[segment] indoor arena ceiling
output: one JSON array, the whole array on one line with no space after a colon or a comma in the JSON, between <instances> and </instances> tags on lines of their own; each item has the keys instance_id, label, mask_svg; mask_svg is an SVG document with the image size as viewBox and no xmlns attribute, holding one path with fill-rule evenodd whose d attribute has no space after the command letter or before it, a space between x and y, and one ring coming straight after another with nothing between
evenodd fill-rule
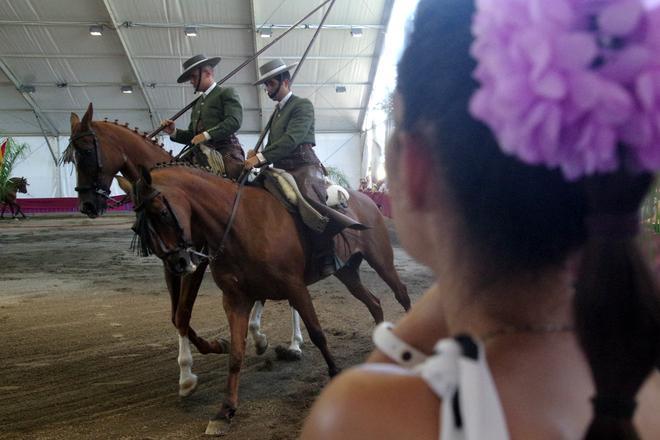
<instances>
[{"instance_id":1,"label":"indoor arena ceiling","mask_svg":"<svg viewBox=\"0 0 660 440\"><path fill-rule=\"evenodd\" d=\"M155 127L158 121L174 114L194 98L190 84L176 84L182 62L194 54L223 57L216 70L216 80L223 77L324 1L317 0L0 0L0 135L69 135L71 111L82 114L91 101L94 105L94 119L117 119L147 131ZM393 0L337 0L296 79L294 87L297 94L311 99L316 109L317 132L355 132L360 130L367 106ZM274 105L260 88L252 85L257 76L257 66L253 61L224 84L238 89L244 108L244 120L241 133L258 133L264 126ZM301 57L327 9L328 4L258 57L259 65L279 56L291 64ZM188 124L188 117L184 114L177 123ZM93 36L90 31L100 29L103 35ZM187 36L185 30L196 31L197 36ZM133 93L122 93L130 87Z\"/></svg>"}]
</instances>

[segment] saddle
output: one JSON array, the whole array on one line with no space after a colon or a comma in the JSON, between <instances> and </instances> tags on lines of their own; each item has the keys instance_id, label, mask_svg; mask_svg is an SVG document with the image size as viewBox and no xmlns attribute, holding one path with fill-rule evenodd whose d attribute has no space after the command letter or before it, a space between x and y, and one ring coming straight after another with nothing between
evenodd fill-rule
<instances>
[{"instance_id":1,"label":"saddle","mask_svg":"<svg viewBox=\"0 0 660 440\"><path fill-rule=\"evenodd\" d=\"M285 205L290 212L299 214L304 224L313 231L319 234L324 233L333 235L345 228L361 230L369 228L350 218L347 202L350 195L345 189L337 185L325 185L328 192L328 204L332 203L333 206L322 205L314 200L309 200L303 197L293 176L284 170L276 168L268 168L262 172L262 180L264 188L272 194Z\"/></svg>"}]
</instances>

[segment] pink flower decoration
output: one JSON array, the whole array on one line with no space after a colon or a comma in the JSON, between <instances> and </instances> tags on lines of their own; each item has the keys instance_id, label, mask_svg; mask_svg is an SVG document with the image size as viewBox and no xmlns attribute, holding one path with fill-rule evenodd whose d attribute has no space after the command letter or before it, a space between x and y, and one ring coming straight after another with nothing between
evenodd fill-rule
<instances>
[{"instance_id":1,"label":"pink flower decoration","mask_svg":"<svg viewBox=\"0 0 660 440\"><path fill-rule=\"evenodd\" d=\"M615 171L620 165L617 149L621 143L629 150L633 167L654 171L660 168L660 8L647 9L642 0L477 0L477 12L474 18L472 30L475 37L471 52L478 63L473 75L481 85L472 98L469 111L475 118L485 123L494 133L503 151L529 164L559 167L569 181L594 173Z\"/></svg>"}]
</instances>

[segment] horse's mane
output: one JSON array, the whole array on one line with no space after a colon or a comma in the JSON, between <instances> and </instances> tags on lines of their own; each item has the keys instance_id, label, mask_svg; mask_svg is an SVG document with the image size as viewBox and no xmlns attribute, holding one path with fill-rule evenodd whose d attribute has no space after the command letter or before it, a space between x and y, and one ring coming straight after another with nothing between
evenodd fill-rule
<instances>
[{"instance_id":1,"label":"horse's mane","mask_svg":"<svg viewBox=\"0 0 660 440\"><path fill-rule=\"evenodd\" d=\"M91 121L91 124L106 124L123 129L130 134L138 136L147 143L157 147L167 152L164 147L164 143L160 142L148 137L148 132L144 131L140 133L139 129L137 126L132 129L129 128L129 122L120 123L116 118L113 122L109 122L108 118L106 118L102 121ZM62 154L62 155L59 161L60 164L67 163L75 163L75 147L73 146L73 142L69 142L69 144ZM171 151L167 153L171 155Z\"/></svg>"},{"instance_id":2,"label":"horse's mane","mask_svg":"<svg viewBox=\"0 0 660 440\"><path fill-rule=\"evenodd\" d=\"M190 163L191 162L181 160L173 159L173 160L156 164L151 170L175 167L183 167L188 168L192 170L197 170L201 172L209 173L219 177L222 177L221 173L215 171L211 168L207 166L203 166Z\"/></svg>"},{"instance_id":3,"label":"horse's mane","mask_svg":"<svg viewBox=\"0 0 660 440\"><path fill-rule=\"evenodd\" d=\"M107 118L102 121L92 121L92 123L103 123L116 126L124 129L129 132L141 137L145 141L164 150L164 143L160 142L148 137L148 132L144 131L140 133L140 131L137 126L132 129L129 128L129 122L120 123L116 118L113 122L109 122Z\"/></svg>"},{"instance_id":4,"label":"horse's mane","mask_svg":"<svg viewBox=\"0 0 660 440\"><path fill-rule=\"evenodd\" d=\"M131 250L135 252L138 256L148 256L152 254L152 250L148 247L148 240L149 228L145 210L140 208L136 213L136 221L132 229L135 233L131 243ZM229 179L224 178L221 174L214 171L209 167L199 166L185 161L175 160L171 160L173 161L160 163L154 166L151 170L175 168L183 168L190 171L194 171L198 176L208 178L210 174L215 177L228 181ZM142 206L142 200L135 199L135 206ZM176 181L171 182L176 184Z\"/></svg>"},{"instance_id":5,"label":"horse's mane","mask_svg":"<svg viewBox=\"0 0 660 440\"><path fill-rule=\"evenodd\" d=\"M27 183L27 179L24 177L11 177L8 181L19 185L23 183L23 182Z\"/></svg>"}]
</instances>

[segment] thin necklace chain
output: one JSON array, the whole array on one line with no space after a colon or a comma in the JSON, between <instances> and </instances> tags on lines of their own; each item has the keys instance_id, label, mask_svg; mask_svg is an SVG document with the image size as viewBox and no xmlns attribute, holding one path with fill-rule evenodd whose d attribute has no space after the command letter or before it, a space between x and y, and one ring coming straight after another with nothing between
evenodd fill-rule
<instances>
[{"instance_id":1,"label":"thin necklace chain","mask_svg":"<svg viewBox=\"0 0 660 440\"><path fill-rule=\"evenodd\" d=\"M529 333L536 334L559 333L566 333L575 331L572 325L565 324L561 325L555 324L549 324L547 325L538 325L516 326L510 326L504 327L488 332L481 336L481 341L485 343L500 336L514 334L520 334Z\"/></svg>"}]
</instances>

